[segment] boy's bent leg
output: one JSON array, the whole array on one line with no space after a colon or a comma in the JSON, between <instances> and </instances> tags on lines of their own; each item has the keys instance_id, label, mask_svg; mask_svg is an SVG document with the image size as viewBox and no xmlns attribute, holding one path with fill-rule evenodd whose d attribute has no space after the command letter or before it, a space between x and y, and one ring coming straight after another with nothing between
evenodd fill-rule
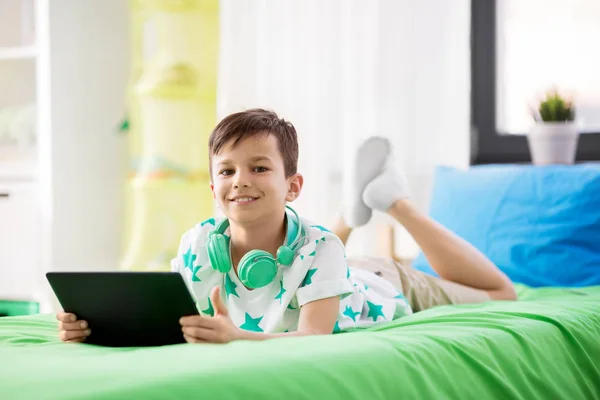
<instances>
[{"instance_id":1,"label":"boy's bent leg","mask_svg":"<svg viewBox=\"0 0 600 400\"><path fill-rule=\"evenodd\" d=\"M380 211L386 212L405 227L422 250L432 267L439 275L443 279L476 289L486 291L493 300L516 300L516 293L511 281L484 255L472 245L427 216L418 211L408 200L408 190L406 182L401 172L389 167L366 187L363 197L367 205Z\"/></svg>"},{"instance_id":2,"label":"boy's bent leg","mask_svg":"<svg viewBox=\"0 0 600 400\"><path fill-rule=\"evenodd\" d=\"M402 199L395 202L387 212L404 226L419 245L432 267L439 275L443 279L476 289L486 291L493 300L516 300L516 294L513 284L507 276L503 273L484 255L472 245L427 216L422 214L406 200Z\"/></svg>"}]
</instances>

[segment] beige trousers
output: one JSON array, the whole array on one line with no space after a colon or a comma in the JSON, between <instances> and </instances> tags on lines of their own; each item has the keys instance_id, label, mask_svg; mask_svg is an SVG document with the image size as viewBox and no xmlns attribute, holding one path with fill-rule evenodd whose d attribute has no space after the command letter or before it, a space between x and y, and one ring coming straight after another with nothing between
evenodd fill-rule
<instances>
[{"instance_id":1,"label":"beige trousers","mask_svg":"<svg viewBox=\"0 0 600 400\"><path fill-rule=\"evenodd\" d=\"M350 257L347 261L350 268L358 268L372 272L386 279L402 292L409 302L415 313L435 306L454 304L481 303L491 300L489 294L485 291L435 277L409 267L406 267L390 258L376 257Z\"/></svg>"}]
</instances>

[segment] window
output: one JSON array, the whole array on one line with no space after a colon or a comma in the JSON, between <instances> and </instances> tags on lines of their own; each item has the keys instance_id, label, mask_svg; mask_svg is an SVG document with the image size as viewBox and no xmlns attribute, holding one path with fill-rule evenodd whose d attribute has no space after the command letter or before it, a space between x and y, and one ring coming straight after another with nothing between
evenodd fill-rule
<instances>
[{"instance_id":1,"label":"window","mask_svg":"<svg viewBox=\"0 0 600 400\"><path fill-rule=\"evenodd\" d=\"M596 0L574 0L566 2L561 0L472 0L471 40L472 50L472 118L473 126L471 164L515 162L529 162L530 158L525 135L534 124L528 108L549 90L556 89L560 92L573 97L582 134L578 145L577 161L600 160L600 73L600 49L600 3Z\"/></svg>"}]
</instances>

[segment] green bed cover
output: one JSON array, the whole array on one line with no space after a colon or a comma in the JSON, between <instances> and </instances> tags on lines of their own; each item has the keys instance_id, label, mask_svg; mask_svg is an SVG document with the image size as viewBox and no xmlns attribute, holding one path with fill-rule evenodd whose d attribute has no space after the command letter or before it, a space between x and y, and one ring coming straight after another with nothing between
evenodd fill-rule
<instances>
[{"instance_id":1,"label":"green bed cover","mask_svg":"<svg viewBox=\"0 0 600 400\"><path fill-rule=\"evenodd\" d=\"M0 318L0 398L8 400L17 399L174 399L195 398L238 399L481 399L490 398L530 399L600 399L600 286L575 290L519 288L521 301L439 307L363 331L318 337L287 338L261 342L236 342L226 345L178 345L165 347L112 349L80 344L66 344L58 342L56 323L53 316L45 315Z\"/></svg>"}]
</instances>

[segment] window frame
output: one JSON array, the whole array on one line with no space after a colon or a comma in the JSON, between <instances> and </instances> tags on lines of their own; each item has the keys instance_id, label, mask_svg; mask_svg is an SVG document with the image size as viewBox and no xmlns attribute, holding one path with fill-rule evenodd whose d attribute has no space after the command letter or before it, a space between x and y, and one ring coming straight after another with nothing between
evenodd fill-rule
<instances>
[{"instance_id":1,"label":"window frame","mask_svg":"<svg viewBox=\"0 0 600 400\"><path fill-rule=\"evenodd\" d=\"M497 0L471 0L471 142L470 161L471 165L503 163L530 163L531 159L526 135L516 135L499 133L496 128L496 6ZM600 132L580 134L576 157L576 162L585 161L600 161Z\"/></svg>"}]
</instances>

